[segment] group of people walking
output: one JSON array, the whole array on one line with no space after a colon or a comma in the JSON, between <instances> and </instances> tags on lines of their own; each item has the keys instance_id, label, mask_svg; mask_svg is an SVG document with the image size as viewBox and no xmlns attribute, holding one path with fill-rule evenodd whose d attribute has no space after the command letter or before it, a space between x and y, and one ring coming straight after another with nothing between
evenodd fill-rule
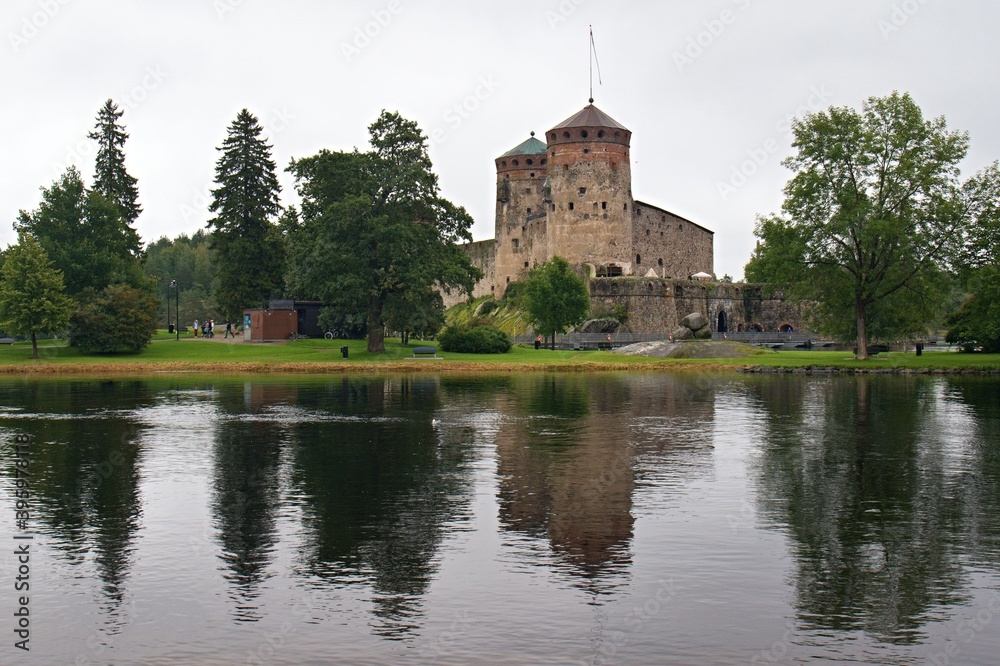
<instances>
[{"instance_id":1,"label":"group of people walking","mask_svg":"<svg viewBox=\"0 0 1000 666\"><path fill-rule=\"evenodd\" d=\"M207 320L201 323L199 327L199 320L194 320L193 325L194 337L198 337L200 332L203 337L208 338L214 338L214 320ZM232 337L236 337L231 321L226 321L224 338Z\"/></svg>"}]
</instances>

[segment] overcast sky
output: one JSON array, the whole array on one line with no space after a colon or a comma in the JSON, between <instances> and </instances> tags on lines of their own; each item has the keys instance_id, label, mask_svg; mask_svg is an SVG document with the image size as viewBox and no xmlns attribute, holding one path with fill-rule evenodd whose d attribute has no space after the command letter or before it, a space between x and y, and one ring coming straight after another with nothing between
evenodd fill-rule
<instances>
[{"instance_id":1,"label":"overcast sky","mask_svg":"<svg viewBox=\"0 0 1000 666\"><path fill-rule=\"evenodd\" d=\"M5 91L0 120L4 135L0 199L0 244L14 242L12 224L19 210L38 207L40 186L49 186L69 164L77 164L89 185L93 176L94 144L86 139L101 105L109 96L126 109L126 166L137 179L144 211L136 225L145 242L203 228L218 147L239 110L246 107L265 124L281 174L283 204L297 203L291 180L283 170L290 160L325 149L367 148L367 127L382 109L397 110L432 137L430 152L444 196L470 210L476 240L493 237L496 156L567 118L588 103L588 25L593 25L603 85L594 84L595 104L631 130L634 198L671 210L715 231L715 271L739 277L752 249L755 215L779 210L789 173L779 162L790 153L789 118L832 105L859 107L867 97L908 90L928 116L946 116L950 128L969 131L972 147L962 169L965 178L1000 157L1000 88L997 84L1000 3L990 0L825 0L715 0L665 1L545 0L459 1L405 0L354 2L307 0L5 0L0 11L3 34L0 62Z\"/></svg>"}]
</instances>

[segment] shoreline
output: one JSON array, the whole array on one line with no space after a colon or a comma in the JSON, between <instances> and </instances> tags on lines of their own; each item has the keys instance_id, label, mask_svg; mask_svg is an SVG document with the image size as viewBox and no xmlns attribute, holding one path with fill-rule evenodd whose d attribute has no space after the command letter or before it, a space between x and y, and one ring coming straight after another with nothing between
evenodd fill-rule
<instances>
[{"instance_id":1,"label":"shoreline","mask_svg":"<svg viewBox=\"0 0 1000 666\"><path fill-rule=\"evenodd\" d=\"M596 373L619 372L646 373L715 373L826 376L849 375L942 375L999 376L1000 369L979 367L864 367L760 365L746 362L729 363L688 361L613 363L609 362L559 363L490 363L470 361L443 362L424 360L416 362L279 362L275 363L241 362L156 362L60 363L0 365L0 376L17 377L74 376L151 376L167 374L292 375L475 374L508 374L529 372Z\"/></svg>"}]
</instances>

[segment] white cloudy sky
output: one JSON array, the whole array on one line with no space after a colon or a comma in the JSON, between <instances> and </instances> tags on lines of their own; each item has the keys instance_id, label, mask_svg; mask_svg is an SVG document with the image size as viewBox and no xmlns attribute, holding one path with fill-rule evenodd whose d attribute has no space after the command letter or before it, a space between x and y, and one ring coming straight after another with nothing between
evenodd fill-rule
<instances>
[{"instance_id":1,"label":"white cloudy sky","mask_svg":"<svg viewBox=\"0 0 1000 666\"><path fill-rule=\"evenodd\" d=\"M367 127L383 108L400 111L435 138L430 150L444 195L472 212L476 239L493 237L494 157L523 141L532 129L540 134L587 104L588 90L588 25L593 25L604 85L594 87L598 106L632 130L633 190L635 197L692 219L716 232L716 273L739 276L753 246L754 216L779 209L788 172L779 163L789 152L788 117L831 105L859 106L866 97L908 90L928 116L945 115L950 127L970 132L971 149L962 169L966 177L1000 157L998 62L1000 3L990 0L644 0L375 0L349 3L330 0L6 0L0 10L0 66L5 92L0 114L4 159L0 161L0 243L11 243L17 210L37 207L40 186L48 185L72 162L90 182L94 147L85 137L108 96L127 107L127 167L138 179L144 211L137 224L145 241L197 231L207 219L205 191L211 186L218 146L239 109L247 107L265 123L279 167L323 148L366 147ZM282 173L283 203L296 203L291 180Z\"/></svg>"}]
</instances>

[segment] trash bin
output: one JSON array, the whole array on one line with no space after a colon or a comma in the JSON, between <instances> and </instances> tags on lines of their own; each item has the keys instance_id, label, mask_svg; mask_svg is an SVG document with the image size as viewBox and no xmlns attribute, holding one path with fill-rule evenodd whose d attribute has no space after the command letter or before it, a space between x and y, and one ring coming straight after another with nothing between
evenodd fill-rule
<instances>
[{"instance_id":1,"label":"trash bin","mask_svg":"<svg viewBox=\"0 0 1000 666\"><path fill-rule=\"evenodd\" d=\"M540 341L536 339L534 342L534 346L535 350L539 350L540 348Z\"/></svg>"},{"instance_id":2,"label":"trash bin","mask_svg":"<svg viewBox=\"0 0 1000 666\"><path fill-rule=\"evenodd\" d=\"M916 356L921 356L923 352L924 346L923 342L919 342L915 344Z\"/></svg>"},{"instance_id":3,"label":"trash bin","mask_svg":"<svg viewBox=\"0 0 1000 666\"><path fill-rule=\"evenodd\" d=\"M344 359L348 359L349 350L348 346L341 346L340 349L341 354Z\"/></svg>"},{"instance_id":4,"label":"trash bin","mask_svg":"<svg viewBox=\"0 0 1000 666\"><path fill-rule=\"evenodd\" d=\"M175 330L175 325L173 324L168 324L168 333L173 334L174 334Z\"/></svg>"}]
</instances>

